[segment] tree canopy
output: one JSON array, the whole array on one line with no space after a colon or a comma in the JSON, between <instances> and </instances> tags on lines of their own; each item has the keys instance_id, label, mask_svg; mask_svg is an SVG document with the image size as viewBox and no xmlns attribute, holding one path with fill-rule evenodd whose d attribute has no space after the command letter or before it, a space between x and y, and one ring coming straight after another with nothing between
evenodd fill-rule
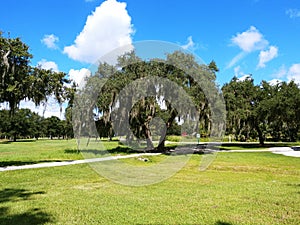
<instances>
[{"instance_id":1,"label":"tree canopy","mask_svg":"<svg viewBox=\"0 0 300 225\"><path fill-rule=\"evenodd\" d=\"M259 143L263 144L265 140L282 141L295 141L299 138L300 118L300 112L299 108L300 100L300 90L298 85L294 81L288 82L280 82L275 85L272 85L265 81L262 81L259 85L254 85L254 80L250 77L242 81L234 77L229 83L225 84L222 88L223 93L226 104L227 116L227 135L233 135L235 140L240 141L246 141L259 139Z\"/></svg>"},{"instance_id":2,"label":"tree canopy","mask_svg":"<svg viewBox=\"0 0 300 225\"><path fill-rule=\"evenodd\" d=\"M96 118L99 124L113 129L113 133L119 136L126 136L127 143L131 143L135 138L145 140L147 144L147 149L151 150L155 149L160 150L164 149L165 141L165 135L179 120L184 121L184 124L191 127L191 134L195 134L199 132L199 128L205 129L210 133L218 133L216 125L224 125L221 120L217 121L216 110L212 110L214 106L218 104L220 96L220 92L216 89L215 81L217 68L215 64L211 62L211 68L207 65L197 63L193 55L177 51L167 54L166 60L159 60L155 59L143 60L132 51L119 57L117 65L113 66L106 63L101 63L96 74L88 80L85 89L78 95L77 104L84 109L89 109L90 118L95 107L98 114ZM152 137L153 137L150 127L152 124L157 130L159 127L159 144L154 148ZM95 97L95 99L89 101L85 98L87 94ZM155 118L161 118L154 123L153 122ZM81 106L87 102L88 105ZM95 92L91 94L91 89ZM87 128L85 121L84 126ZM98 84L98 88L94 87Z\"/></svg>"},{"instance_id":3,"label":"tree canopy","mask_svg":"<svg viewBox=\"0 0 300 225\"><path fill-rule=\"evenodd\" d=\"M11 121L15 121L14 116L18 110L19 104L22 100L32 100L36 105L40 105L41 103L46 102L49 97L54 97L60 105L61 104L68 99L73 88L66 86L71 82L66 78L66 74L62 72L57 72L50 70L42 69L40 66L36 67L30 65L30 61L33 57L29 52L29 47L19 38L4 37L2 32L0 32L0 103L5 103L6 101L9 105L10 115Z\"/></svg>"}]
</instances>

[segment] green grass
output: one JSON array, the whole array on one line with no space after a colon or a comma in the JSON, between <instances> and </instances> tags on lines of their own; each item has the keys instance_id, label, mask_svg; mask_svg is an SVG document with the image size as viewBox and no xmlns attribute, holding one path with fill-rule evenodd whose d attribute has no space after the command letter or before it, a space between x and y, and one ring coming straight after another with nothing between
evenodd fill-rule
<instances>
[{"instance_id":1,"label":"green grass","mask_svg":"<svg viewBox=\"0 0 300 225\"><path fill-rule=\"evenodd\" d=\"M16 142L10 142L8 141L0 142L0 167L7 166L14 166L30 164L46 162L53 162L62 161L83 159L84 157L89 158L89 154L83 153L85 154L78 153L76 140L57 140L42 139L38 140L20 140ZM113 141L101 140L101 142L93 140L90 141L88 149L96 150L96 154L92 153L90 157L103 157L109 154L113 155L130 153L132 151L127 147L119 144L116 140ZM108 153L102 152L104 148L110 152ZM87 143L83 143L80 147L84 147ZM100 143L102 145L99 147Z\"/></svg>"},{"instance_id":2,"label":"green grass","mask_svg":"<svg viewBox=\"0 0 300 225\"><path fill-rule=\"evenodd\" d=\"M81 154L76 154L76 140L54 140L42 139L37 141L35 140L20 140L16 142L8 142L8 141L0 143L0 166L20 165L37 163L44 162L61 161L78 159L82 159Z\"/></svg>"},{"instance_id":3,"label":"green grass","mask_svg":"<svg viewBox=\"0 0 300 225\"><path fill-rule=\"evenodd\" d=\"M264 152L259 153L218 153L216 158L206 171L198 171L202 155L193 155L185 167L169 179L154 185L135 187L116 184L98 174L86 164L49 168L0 172L0 224L208 224L219 225L242 224L282 224L295 225L300 223L300 159ZM61 159L81 156L76 154L64 153L65 149L73 148L75 144L73 140L67 141L44 141L38 142L28 142L6 144L11 147L4 149L4 144L0 144L0 153L6 152L21 151L31 157L41 160L53 158L57 154L57 158ZM148 162L143 162L135 158L123 160L132 165L141 166L150 166L160 161L166 156L150 156ZM14 160L18 157L13 154L7 154L5 160L9 160L9 155ZM114 149L117 142L109 143L107 148ZM46 157L42 156L43 152L47 152ZM40 143L45 147L42 151Z\"/></svg>"}]
</instances>

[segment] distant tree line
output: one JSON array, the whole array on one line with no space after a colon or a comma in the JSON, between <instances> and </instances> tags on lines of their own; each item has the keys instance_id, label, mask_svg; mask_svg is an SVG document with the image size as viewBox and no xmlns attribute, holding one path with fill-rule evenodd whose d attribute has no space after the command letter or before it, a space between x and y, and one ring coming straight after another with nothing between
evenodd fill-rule
<instances>
[{"instance_id":1,"label":"distant tree line","mask_svg":"<svg viewBox=\"0 0 300 225\"><path fill-rule=\"evenodd\" d=\"M231 136L233 140L240 141L254 141L258 140L262 144L266 141L294 141L299 140L300 134L300 91L299 86L294 81L286 82L279 82L276 84L271 84L263 80L260 84L255 85L251 75L248 78L242 81L235 77L228 83L223 86L222 89L226 105L227 116L226 123L226 133Z\"/></svg>"},{"instance_id":2,"label":"distant tree line","mask_svg":"<svg viewBox=\"0 0 300 225\"><path fill-rule=\"evenodd\" d=\"M14 140L19 139L34 138L36 139L41 138L45 138L54 139L52 138L64 139L73 138L73 128L71 122L67 120L62 120L56 116L52 116L48 118L42 117L29 109L17 109L13 117L10 116L9 110L0 110L0 139L9 139Z\"/></svg>"}]
</instances>

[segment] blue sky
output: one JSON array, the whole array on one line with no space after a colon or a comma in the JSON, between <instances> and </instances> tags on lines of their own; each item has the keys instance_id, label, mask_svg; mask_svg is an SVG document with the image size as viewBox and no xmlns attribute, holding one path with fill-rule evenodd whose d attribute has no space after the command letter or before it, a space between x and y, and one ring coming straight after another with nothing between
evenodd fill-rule
<instances>
[{"instance_id":1,"label":"blue sky","mask_svg":"<svg viewBox=\"0 0 300 225\"><path fill-rule=\"evenodd\" d=\"M230 81L233 76L243 77L251 73L256 83L265 80L269 81L275 79L287 81L293 79L300 83L300 0L211 0L207 1L199 0L146 0L49 0L3 0L1 3L0 30L4 31L6 36L9 31L11 37L20 36L24 42L30 46L30 51L33 55L32 65L38 64L68 73L74 79L80 80L85 68L89 68L90 63L116 47L138 41L149 40L158 40L171 42L183 46L202 58L207 63L214 59L220 70L217 76L217 82L221 85Z\"/></svg>"}]
</instances>

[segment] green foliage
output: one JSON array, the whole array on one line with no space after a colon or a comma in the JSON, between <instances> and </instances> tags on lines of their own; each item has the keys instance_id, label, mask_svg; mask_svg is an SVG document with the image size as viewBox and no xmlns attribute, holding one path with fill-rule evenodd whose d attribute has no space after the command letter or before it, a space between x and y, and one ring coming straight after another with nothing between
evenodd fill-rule
<instances>
[{"instance_id":1,"label":"green foliage","mask_svg":"<svg viewBox=\"0 0 300 225\"><path fill-rule=\"evenodd\" d=\"M7 138L11 137L14 139L22 137L23 138L31 137L35 137L38 138L40 134L39 131L39 125L41 121L41 117L35 113L30 111L29 109L18 109L11 117L8 110L2 110L0 111L0 115L1 119L3 119L0 123L0 138L7 137Z\"/></svg>"},{"instance_id":2,"label":"green foliage","mask_svg":"<svg viewBox=\"0 0 300 225\"><path fill-rule=\"evenodd\" d=\"M174 142L180 142L181 141L181 137L180 136L168 135L166 138L167 141Z\"/></svg>"},{"instance_id":3,"label":"green foliage","mask_svg":"<svg viewBox=\"0 0 300 225\"><path fill-rule=\"evenodd\" d=\"M17 109L13 115L10 115L10 112L7 110L0 110L0 139L3 138L10 139L14 140L22 138L32 138L49 137L52 139L53 137L62 138L73 138L73 129L72 125L69 121L65 120L61 120L57 117L53 116L49 118L44 118L35 113L28 109Z\"/></svg>"},{"instance_id":4,"label":"green foliage","mask_svg":"<svg viewBox=\"0 0 300 225\"><path fill-rule=\"evenodd\" d=\"M201 126L210 131L213 116L210 108L208 99L203 90L203 86L214 94L215 84L215 73L218 69L214 61L209 66L197 64L194 56L177 51L167 55L167 60L162 60L152 59L145 61L137 57L134 52L127 53L119 57L117 68L105 63L100 63L96 76L105 80L104 84L101 89L96 105L99 113L103 122L98 122L98 133L106 130L105 126L109 125L112 116L115 117L113 123L116 134L120 136L126 135L127 141L133 139L132 133L136 138L146 139L148 149L153 149L152 136L150 128L151 121L156 118L160 118L166 128L166 134L181 134L180 128L174 118L187 120L186 115L195 120L201 120ZM123 102L127 103L130 110L129 116L124 111L124 107L115 107L116 101L122 106ZM157 149L164 149L165 135L157 134L161 137L160 144ZM123 125L122 121L129 121L132 134L128 134L127 128ZM158 103L158 99L163 99L166 106L163 110ZM187 93L190 98L185 97L182 93ZM87 80L88 85L95 82ZM218 98L210 96L210 100ZM111 116L113 107L115 111ZM196 118L197 115L202 117ZM197 130L194 126L192 129ZM127 99L123 99L125 95ZM128 96L132 96L129 100ZM117 118L121 116L125 118ZM192 104L195 108L191 107Z\"/></svg>"},{"instance_id":5,"label":"green foliage","mask_svg":"<svg viewBox=\"0 0 300 225\"><path fill-rule=\"evenodd\" d=\"M241 141L255 140L258 138L261 144L263 144L265 140L282 141L295 141L299 138L298 134L300 127L300 112L299 108L300 100L300 88L292 81L288 83L284 82L279 83L273 86L263 80L260 85L254 85L253 80L251 77L243 81L236 80L238 78L233 78L230 83L224 85L222 89L226 104L227 116L227 134L230 135L230 134L234 135L235 139Z\"/></svg>"},{"instance_id":6,"label":"green foliage","mask_svg":"<svg viewBox=\"0 0 300 225\"><path fill-rule=\"evenodd\" d=\"M30 61L33 56L29 52L29 46L22 42L20 38L16 38L4 37L0 31L0 103L8 102L10 111L11 122L16 123L11 126L13 134L16 137L20 131L16 130L20 127L19 115L16 115L20 101L25 100L32 100L36 105L40 105L41 103L47 101L48 96L54 96L58 103L61 104L66 100L71 98L72 93L74 89L74 86L70 88L65 85L71 82L66 78L66 74L62 72L55 72L51 70L46 70L39 67L34 67L30 66Z\"/></svg>"}]
</instances>

